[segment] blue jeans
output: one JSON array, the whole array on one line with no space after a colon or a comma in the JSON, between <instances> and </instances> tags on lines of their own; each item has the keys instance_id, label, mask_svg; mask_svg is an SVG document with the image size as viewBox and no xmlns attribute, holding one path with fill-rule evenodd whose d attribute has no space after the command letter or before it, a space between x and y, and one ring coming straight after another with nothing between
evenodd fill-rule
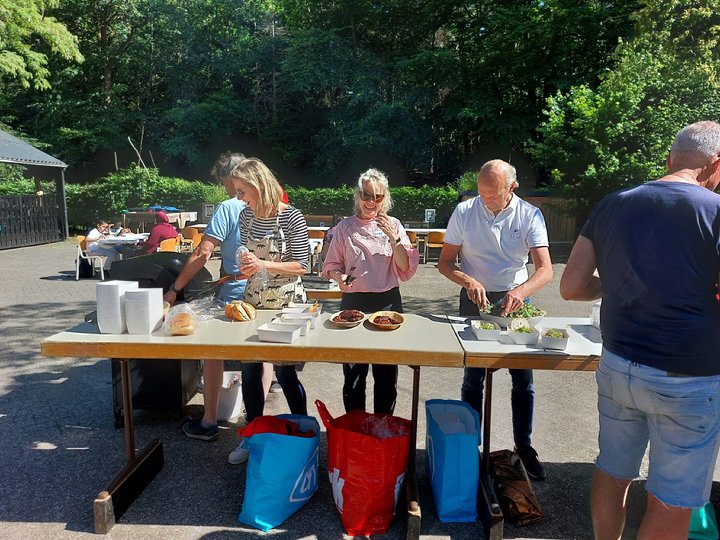
<instances>
[{"instance_id":1,"label":"blue jeans","mask_svg":"<svg viewBox=\"0 0 720 540\"><path fill-rule=\"evenodd\" d=\"M512 380L511 403L514 442L516 447L530 445L534 413L534 393L533 374L532 370L522 369L508 369ZM483 391L486 374L486 368L465 368L461 392L461 399L466 402L478 412L482 425L483 411ZM460 297L460 316L479 316L479 308L468 298L466 290L462 289ZM492 302L496 302L503 298L505 291L501 292L487 292L488 299Z\"/></svg>"},{"instance_id":2,"label":"blue jeans","mask_svg":"<svg viewBox=\"0 0 720 540\"><path fill-rule=\"evenodd\" d=\"M680 376L628 360L604 349L596 375L598 387L599 435L600 452L595 464L598 468L611 476L628 480L638 477L644 453L649 443L649 466L646 489L662 502L670 506L684 508L702 507L709 499L720 438L720 376Z\"/></svg>"}]
</instances>

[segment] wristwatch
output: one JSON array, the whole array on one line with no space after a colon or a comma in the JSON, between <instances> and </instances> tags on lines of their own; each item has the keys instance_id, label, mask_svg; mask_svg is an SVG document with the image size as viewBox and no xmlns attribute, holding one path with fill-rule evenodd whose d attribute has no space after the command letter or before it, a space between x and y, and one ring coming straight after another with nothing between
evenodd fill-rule
<instances>
[{"instance_id":1,"label":"wristwatch","mask_svg":"<svg viewBox=\"0 0 720 540\"><path fill-rule=\"evenodd\" d=\"M399 235L395 240L394 244L396 245L400 243L401 239L401 238Z\"/></svg>"},{"instance_id":2,"label":"wristwatch","mask_svg":"<svg viewBox=\"0 0 720 540\"><path fill-rule=\"evenodd\" d=\"M180 289L176 288L175 283L173 282L170 287L170 291L171 291L176 294L182 291L182 289Z\"/></svg>"}]
</instances>

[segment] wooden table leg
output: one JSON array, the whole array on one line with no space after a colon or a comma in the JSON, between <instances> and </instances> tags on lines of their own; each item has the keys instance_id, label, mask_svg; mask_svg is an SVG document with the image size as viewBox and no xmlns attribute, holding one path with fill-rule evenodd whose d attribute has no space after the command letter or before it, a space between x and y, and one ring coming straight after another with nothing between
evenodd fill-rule
<instances>
[{"instance_id":1,"label":"wooden table leg","mask_svg":"<svg viewBox=\"0 0 720 540\"><path fill-rule=\"evenodd\" d=\"M95 532L99 534L107 534L117 521L131 505L164 466L163 446L160 440L154 439L136 455L133 420L132 415L132 395L129 360L120 358L123 403L126 464L111 482L107 489L101 492L95 500L93 506L95 526Z\"/></svg>"},{"instance_id":2,"label":"wooden table leg","mask_svg":"<svg viewBox=\"0 0 720 540\"><path fill-rule=\"evenodd\" d=\"M421 519L421 510L419 502L419 496L417 484L416 462L417 430L418 419L419 397L420 366L410 366L413 371L413 379L412 402L411 425L410 450L408 458L408 466L405 481L405 489L407 508L406 540L416 540L420 537Z\"/></svg>"},{"instance_id":3,"label":"wooden table leg","mask_svg":"<svg viewBox=\"0 0 720 540\"><path fill-rule=\"evenodd\" d=\"M493 369L486 369L484 399L483 422L482 451L479 457L480 461L480 478L478 496L478 506L486 540L497 540L503 538L503 515L494 489L490 472L490 462L489 457L490 445L492 399Z\"/></svg>"}]
</instances>

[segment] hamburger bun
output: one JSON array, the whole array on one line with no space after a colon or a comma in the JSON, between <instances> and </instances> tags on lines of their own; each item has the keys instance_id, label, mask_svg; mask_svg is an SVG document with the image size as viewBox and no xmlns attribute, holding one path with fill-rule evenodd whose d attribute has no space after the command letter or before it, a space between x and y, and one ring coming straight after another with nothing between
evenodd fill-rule
<instances>
[{"instance_id":1,"label":"hamburger bun","mask_svg":"<svg viewBox=\"0 0 720 540\"><path fill-rule=\"evenodd\" d=\"M237 300L226 305L225 310L226 316L232 320L243 321L243 322L252 320L256 318L257 312L256 308L252 304Z\"/></svg>"},{"instance_id":2,"label":"hamburger bun","mask_svg":"<svg viewBox=\"0 0 720 540\"><path fill-rule=\"evenodd\" d=\"M170 320L169 327L171 335L189 335L194 333L194 327L193 318L190 313L182 312L173 315Z\"/></svg>"}]
</instances>

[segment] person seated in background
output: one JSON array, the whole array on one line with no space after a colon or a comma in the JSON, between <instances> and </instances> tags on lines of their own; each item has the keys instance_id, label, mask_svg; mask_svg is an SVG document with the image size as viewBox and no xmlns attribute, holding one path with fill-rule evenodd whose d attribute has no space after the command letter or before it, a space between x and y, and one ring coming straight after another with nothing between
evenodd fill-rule
<instances>
[{"instance_id":1,"label":"person seated in background","mask_svg":"<svg viewBox=\"0 0 720 540\"><path fill-rule=\"evenodd\" d=\"M147 254L156 252L161 242L164 240L178 237L178 232L174 226L169 223L169 219L166 213L162 211L160 211L155 214L155 219L156 223L153 227L147 240L140 245L143 253Z\"/></svg>"},{"instance_id":2,"label":"person seated in background","mask_svg":"<svg viewBox=\"0 0 720 540\"><path fill-rule=\"evenodd\" d=\"M108 234L113 235L117 235L117 236L127 233L125 232L131 232L127 229L123 228L121 220L115 220L114 223L110 224L108 230Z\"/></svg>"},{"instance_id":3,"label":"person seated in background","mask_svg":"<svg viewBox=\"0 0 720 540\"><path fill-rule=\"evenodd\" d=\"M86 252L91 255L106 257L103 267L104 272L109 272L112 264L115 260L119 260L121 256L120 252L114 247L103 247L97 242L108 235L109 225L103 220L99 220L94 228L88 232L85 239L86 243Z\"/></svg>"}]
</instances>

